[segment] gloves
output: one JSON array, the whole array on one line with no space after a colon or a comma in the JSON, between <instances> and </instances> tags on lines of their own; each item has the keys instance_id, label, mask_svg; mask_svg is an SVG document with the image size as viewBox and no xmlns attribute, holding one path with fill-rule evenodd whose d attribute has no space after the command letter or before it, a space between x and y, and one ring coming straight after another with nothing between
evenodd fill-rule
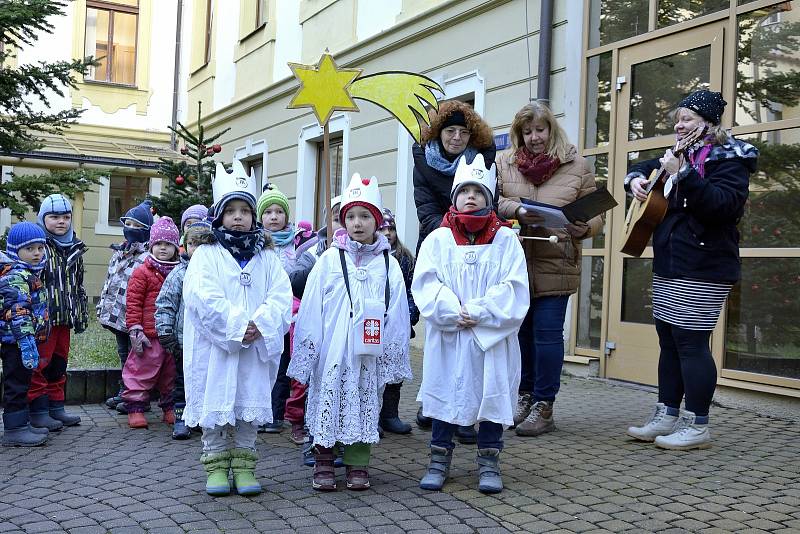
<instances>
[{"instance_id":1,"label":"gloves","mask_svg":"<svg viewBox=\"0 0 800 534\"><path fill-rule=\"evenodd\" d=\"M36 343L33 336L25 336L17 342L20 349L22 362L25 368L30 369L34 369L38 367L39 359L39 355Z\"/></svg>"},{"instance_id":2,"label":"gloves","mask_svg":"<svg viewBox=\"0 0 800 534\"><path fill-rule=\"evenodd\" d=\"M143 354L145 348L151 347L151 344L145 335L141 326L135 326L128 330L132 348L137 355Z\"/></svg>"},{"instance_id":3,"label":"gloves","mask_svg":"<svg viewBox=\"0 0 800 534\"><path fill-rule=\"evenodd\" d=\"M176 336L173 334L166 334L164 335L159 335L158 338L160 345L176 357L180 357L182 352L178 343Z\"/></svg>"}]
</instances>

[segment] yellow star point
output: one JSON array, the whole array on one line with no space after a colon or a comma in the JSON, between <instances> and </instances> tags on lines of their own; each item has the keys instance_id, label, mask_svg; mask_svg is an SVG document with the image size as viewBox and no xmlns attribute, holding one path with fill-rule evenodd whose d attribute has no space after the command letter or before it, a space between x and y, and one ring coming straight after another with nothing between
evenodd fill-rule
<instances>
[{"instance_id":1,"label":"yellow star point","mask_svg":"<svg viewBox=\"0 0 800 534\"><path fill-rule=\"evenodd\" d=\"M330 54L324 53L316 65L306 65L295 63L289 63L291 70L300 83L300 87L292 99L288 107L292 108L311 107L320 125L325 125L335 111L359 111L348 90L350 85L361 73L363 69L345 68L339 68Z\"/></svg>"}]
</instances>

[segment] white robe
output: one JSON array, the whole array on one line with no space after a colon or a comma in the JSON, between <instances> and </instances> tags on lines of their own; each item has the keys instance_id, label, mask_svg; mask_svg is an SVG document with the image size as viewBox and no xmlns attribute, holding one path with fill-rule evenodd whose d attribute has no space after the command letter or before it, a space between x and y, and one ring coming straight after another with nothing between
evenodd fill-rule
<instances>
[{"instance_id":1,"label":"white robe","mask_svg":"<svg viewBox=\"0 0 800 534\"><path fill-rule=\"evenodd\" d=\"M208 428L230 424L242 420L260 425L272 422L271 395L284 345L284 335L288 331L292 313L292 294L289 280L274 250L262 250L242 268L229 252L219 244L201 245L193 255L186 272L183 289L185 308L184 335L184 375L186 395L186 406L183 417L187 425ZM249 321L254 321L262 335L246 348L242 343Z\"/></svg>"},{"instance_id":2,"label":"white robe","mask_svg":"<svg viewBox=\"0 0 800 534\"><path fill-rule=\"evenodd\" d=\"M409 355L410 321L403 275L396 259L389 255L390 302L383 327L382 356L359 356L354 353L354 326L365 298L378 299L385 304L386 265L383 255L354 257L350 252L345 254L355 314L350 317L351 305L344 282L338 249L332 247L320 256L309 276L295 325L293 354L287 374L300 382L309 384L306 412L306 423L316 444L331 448L337 441L345 444L378 442L378 422L385 384L412 379ZM362 282L356 277L357 260L366 271L367 277Z\"/></svg>"},{"instance_id":3,"label":"white robe","mask_svg":"<svg viewBox=\"0 0 800 534\"><path fill-rule=\"evenodd\" d=\"M457 246L450 228L440 228L431 233L422 243L416 263L412 287L414 299L426 324L422 383L417 399L422 402L424 415L456 425L472 425L477 422L489 421L511 426L518 394L521 366L517 333L529 307L529 288L526 263L522 247L513 231L504 227L499 229L491 245ZM456 323L463 304L472 318L478 320L478 325L468 329L459 328Z\"/></svg>"}]
</instances>

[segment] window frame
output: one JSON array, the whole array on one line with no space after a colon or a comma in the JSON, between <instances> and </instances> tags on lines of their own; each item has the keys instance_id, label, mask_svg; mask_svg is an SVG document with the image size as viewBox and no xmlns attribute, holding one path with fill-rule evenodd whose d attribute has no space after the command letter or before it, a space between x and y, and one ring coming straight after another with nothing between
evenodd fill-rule
<instances>
[{"instance_id":1,"label":"window frame","mask_svg":"<svg viewBox=\"0 0 800 534\"><path fill-rule=\"evenodd\" d=\"M102 235L123 236L123 227L109 224L110 192L110 179L112 175L107 176L101 177L98 194L99 199L97 220L95 224L94 231L96 235ZM151 196L156 196L160 195L162 188L162 178L150 175L138 175L134 173L129 174L125 173L116 173L117 176L122 176L149 180L148 191Z\"/></svg>"},{"instance_id":2,"label":"window frame","mask_svg":"<svg viewBox=\"0 0 800 534\"><path fill-rule=\"evenodd\" d=\"M263 187L268 181L267 177L268 175L268 156L269 146L265 139L253 140L248 137L244 146L238 147L234 150L233 158L240 161L248 174L250 173L253 163L260 161L262 169L259 185L259 191L263 191Z\"/></svg>"},{"instance_id":3,"label":"window frame","mask_svg":"<svg viewBox=\"0 0 800 534\"><path fill-rule=\"evenodd\" d=\"M139 58L139 35L140 9L137 2L136 7L99 0L86 0L84 19L84 43L83 50L86 55L85 29L89 9L103 10L109 12L109 20L107 41L113 49L114 21L113 13L118 12L135 15L136 19L134 34L135 39L134 46L133 79L133 83L125 83L113 81L113 63L110 49L106 51L106 63L107 67L105 80L99 80L85 76L83 78L83 83L90 83L135 88L137 87L137 69Z\"/></svg>"}]
</instances>

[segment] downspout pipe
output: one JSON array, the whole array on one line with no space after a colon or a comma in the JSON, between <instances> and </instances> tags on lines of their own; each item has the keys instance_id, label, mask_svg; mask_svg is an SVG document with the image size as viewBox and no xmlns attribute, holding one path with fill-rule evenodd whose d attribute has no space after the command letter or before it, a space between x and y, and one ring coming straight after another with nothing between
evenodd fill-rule
<instances>
[{"instance_id":1,"label":"downspout pipe","mask_svg":"<svg viewBox=\"0 0 800 534\"><path fill-rule=\"evenodd\" d=\"M541 0L540 9L539 55L538 60L537 83L537 99L549 103L550 101L550 80L551 62L553 18L554 4L554 0Z\"/></svg>"},{"instance_id":2,"label":"downspout pipe","mask_svg":"<svg viewBox=\"0 0 800 534\"><path fill-rule=\"evenodd\" d=\"M180 66L181 50L183 0L178 0L177 5L176 37L174 63L173 92L171 121L171 125L173 129L177 128L178 103L179 99ZM170 145L173 150L177 150L177 137L175 131L171 131L171 140Z\"/></svg>"}]
</instances>

